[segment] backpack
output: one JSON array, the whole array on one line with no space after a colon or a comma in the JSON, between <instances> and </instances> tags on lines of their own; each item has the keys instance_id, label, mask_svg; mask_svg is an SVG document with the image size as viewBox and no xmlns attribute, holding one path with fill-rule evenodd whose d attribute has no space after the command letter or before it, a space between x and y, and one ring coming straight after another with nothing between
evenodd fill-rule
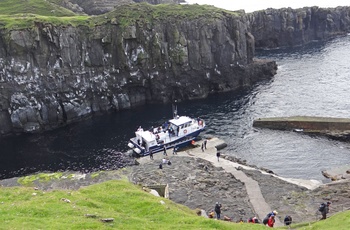
<instances>
[{"instance_id":1,"label":"backpack","mask_svg":"<svg viewBox=\"0 0 350 230\"><path fill-rule=\"evenodd\" d=\"M285 215L284 222L285 225L290 225L292 222L292 217L288 215L286 217Z\"/></svg>"},{"instance_id":2,"label":"backpack","mask_svg":"<svg viewBox=\"0 0 350 230\"><path fill-rule=\"evenodd\" d=\"M263 220L263 224L266 225L268 222L269 217L267 215Z\"/></svg>"},{"instance_id":3,"label":"backpack","mask_svg":"<svg viewBox=\"0 0 350 230\"><path fill-rule=\"evenodd\" d=\"M325 203L321 203L319 209L317 209L321 212L323 212L324 211L326 206Z\"/></svg>"}]
</instances>

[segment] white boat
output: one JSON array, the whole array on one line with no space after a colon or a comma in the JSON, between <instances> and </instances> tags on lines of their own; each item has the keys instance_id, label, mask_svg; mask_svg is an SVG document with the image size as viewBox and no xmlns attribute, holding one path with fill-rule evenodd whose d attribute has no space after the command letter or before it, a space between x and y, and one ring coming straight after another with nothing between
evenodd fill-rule
<instances>
[{"instance_id":1,"label":"white boat","mask_svg":"<svg viewBox=\"0 0 350 230\"><path fill-rule=\"evenodd\" d=\"M133 155L140 156L146 156L150 154L150 152L155 153L162 151L164 151L164 146L166 149L175 148L180 148L185 146L189 144L203 131L205 127L205 123L203 119L197 118L191 118L187 116L178 116L176 107L174 107L174 118L169 120L163 124L157 127L145 130L140 126L135 133L135 137L131 138L127 146L133 151Z\"/></svg>"}]
</instances>

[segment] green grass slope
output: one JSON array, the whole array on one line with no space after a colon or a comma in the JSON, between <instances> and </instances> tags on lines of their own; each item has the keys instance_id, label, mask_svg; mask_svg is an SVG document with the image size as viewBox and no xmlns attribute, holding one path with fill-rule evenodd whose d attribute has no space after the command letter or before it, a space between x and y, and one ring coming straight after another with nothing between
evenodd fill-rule
<instances>
[{"instance_id":1,"label":"green grass slope","mask_svg":"<svg viewBox=\"0 0 350 230\"><path fill-rule=\"evenodd\" d=\"M139 187L124 181L111 181L90 186L74 191L65 190L47 191L46 192L26 187L0 188L0 229L113 229L205 229L262 229L266 227L257 225L253 227L248 224L239 224L209 219L197 216L194 211L184 206L174 203L167 199L156 197L144 191ZM105 223L100 220L104 218L114 218L114 222ZM90 214L96 215L95 219L85 215ZM161 205L161 200L166 203Z\"/></svg>"},{"instance_id":2,"label":"green grass slope","mask_svg":"<svg viewBox=\"0 0 350 230\"><path fill-rule=\"evenodd\" d=\"M228 15L237 16L239 12L229 11L207 5L187 5L165 4L153 5L146 3L123 5L110 12L103 15L95 16L77 15L70 11L57 5L63 0L0 0L0 27L8 29L21 29L33 27L35 22L48 23L58 26L63 25L68 25L77 26L82 25L91 27L111 22L123 27L135 24L136 22L140 24L151 24L156 21L167 21L173 23L177 21L191 20L198 19L210 22L216 19L220 19L224 18Z\"/></svg>"},{"instance_id":3,"label":"green grass slope","mask_svg":"<svg viewBox=\"0 0 350 230\"><path fill-rule=\"evenodd\" d=\"M5 15L24 14L28 13L33 14L47 16L74 16L75 14L71 11L60 6L54 3L60 1L58 0L50 0L52 1L46 0L1 0L0 3L0 15Z\"/></svg>"},{"instance_id":4,"label":"green grass slope","mask_svg":"<svg viewBox=\"0 0 350 230\"><path fill-rule=\"evenodd\" d=\"M235 223L215 220L197 216L195 211L166 199L160 197L156 197L144 191L138 186L132 184L126 181L118 180L114 180L82 188L78 190L64 190L46 191L36 190L31 187L24 187L0 188L0 229L79 229L171 229L220 229L243 230L250 229L254 230L265 229L267 228L261 224ZM293 225L293 229L315 229L346 230L350 224L350 211L346 211L335 215L325 220L313 223ZM106 218L114 218L113 222L105 223L100 220ZM160 203L164 200L164 204Z\"/></svg>"},{"instance_id":5,"label":"green grass slope","mask_svg":"<svg viewBox=\"0 0 350 230\"><path fill-rule=\"evenodd\" d=\"M308 230L348 230L350 225L350 211L348 210L343 212L337 213L333 215L325 220L315 222L310 224L311 223L304 223L296 224L292 225L293 229Z\"/></svg>"}]
</instances>

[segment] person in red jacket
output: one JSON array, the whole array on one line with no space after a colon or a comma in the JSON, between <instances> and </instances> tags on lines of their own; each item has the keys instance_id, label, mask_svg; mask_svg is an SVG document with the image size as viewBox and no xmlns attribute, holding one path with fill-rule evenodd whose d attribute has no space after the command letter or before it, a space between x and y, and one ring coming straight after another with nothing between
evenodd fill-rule
<instances>
[{"instance_id":1,"label":"person in red jacket","mask_svg":"<svg viewBox=\"0 0 350 230\"><path fill-rule=\"evenodd\" d=\"M269 227L273 227L275 222L275 215L271 215L268 220L267 226L268 225Z\"/></svg>"}]
</instances>

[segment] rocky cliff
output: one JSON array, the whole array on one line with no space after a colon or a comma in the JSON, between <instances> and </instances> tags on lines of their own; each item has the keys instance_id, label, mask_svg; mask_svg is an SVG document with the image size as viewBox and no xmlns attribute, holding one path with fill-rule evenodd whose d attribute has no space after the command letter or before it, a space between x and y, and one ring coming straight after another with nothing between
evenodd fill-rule
<instances>
[{"instance_id":1,"label":"rocky cliff","mask_svg":"<svg viewBox=\"0 0 350 230\"><path fill-rule=\"evenodd\" d=\"M1 29L0 34L0 131L2 135L18 132L36 132L54 128L78 120L95 113L113 110L120 110L148 103L166 103L175 99L186 100L206 97L211 93L233 90L250 86L260 80L274 76L276 69L276 62L253 61L254 53L254 38L248 31L245 14L228 12L207 10L201 6L177 5L167 13L168 6L164 6L160 9L147 5L132 4L121 7L109 14L92 18L96 26L56 26L46 23L37 23L30 28L19 30ZM126 14L134 14L132 18L123 16ZM183 18L179 13L189 15Z\"/></svg>"},{"instance_id":2,"label":"rocky cliff","mask_svg":"<svg viewBox=\"0 0 350 230\"><path fill-rule=\"evenodd\" d=\"M269 9L255 12L248 14L251 32L255 38L256 48L274 48L278 47L302 45L317 40L327 40L336 36L346 34L350 32L350 7L325 8L313 7L307 7L299 9L284 8L280 9Z\"/></svg>"}]
</instances>

